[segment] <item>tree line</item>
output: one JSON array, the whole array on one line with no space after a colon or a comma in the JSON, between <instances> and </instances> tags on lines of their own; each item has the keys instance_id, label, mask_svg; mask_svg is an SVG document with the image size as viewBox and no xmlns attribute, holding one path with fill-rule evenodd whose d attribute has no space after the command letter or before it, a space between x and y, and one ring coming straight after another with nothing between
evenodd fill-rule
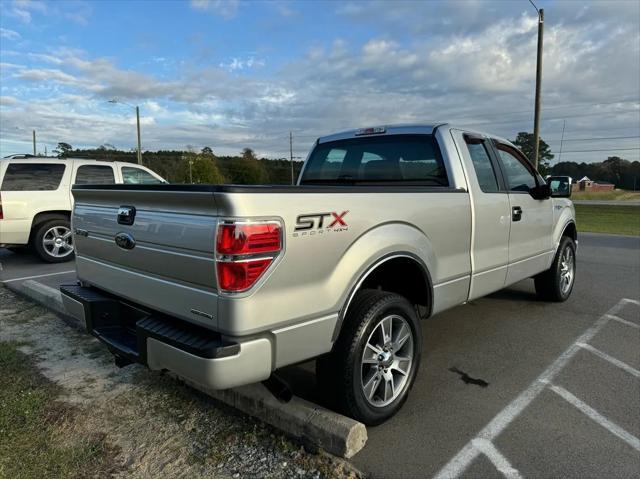
<instances>
[{"instance_id":1,"label":"tree line","mask_svg":"<svg viewBox=\"0 0 640 479\"><path fill-rule=\"evenodd\" d=\"M204 147L198 152L191 149L186 151L172 150L146 151L142 153L142 164L153 170L171 183L253 184L291 184L291 164L290 160L258 158L252 149L246 148L237 156L227 156L215 155L211 147ZM70 144L61 142L54 152L59 157L85 158L90 159L137 163L136 151L120 151L109 145L103 145L94 149L74 149ZM296 179L302 167L302 161L293 161L293 178Z\"/></svg>"}]
</instances>

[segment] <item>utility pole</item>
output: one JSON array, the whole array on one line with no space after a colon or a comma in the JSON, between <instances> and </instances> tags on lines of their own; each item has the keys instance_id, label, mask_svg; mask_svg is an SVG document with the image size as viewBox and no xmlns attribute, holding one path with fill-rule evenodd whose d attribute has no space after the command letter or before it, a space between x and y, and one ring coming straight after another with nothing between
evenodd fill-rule
<instances>
[{"instance_id":1,"label":"utility pole","mask_svg":"<svg viewBox=\"0 0 640 479\"><path fill-rule=\"evenodd\" d=\"M538 27L537 50L536 76L535 99L534 128L534 149L535 167L538 168L539 158L539 146L540 114L542 71L543 36L544 24L544 9L538 9L532 1L530 0L531 3L538 12Z\"/></svg>"},{"instance_id":2,"label":"utility pole","mask_svg":"<svg viewBox=\"0 0 640 479\"><path fill-rule=\"evenodd\" d=\"M142 165L141 144L140 122L139 109L138 105L136 107L137 131L137 143L138 147L137 156L137 160L138 164Z\"/></svg>"},{"instance_id":3,"label":"utility pole","mask_svg":"<svg viewBox=\"0 0 640 479\"><path fill-rule=\"evenodd\" d=\"M139 106L136 105L135 108L136 113L137 133L137 163L142 165L141 143L140 122L139 110ZM116 98L108 100L109 103L115 104L120 103L126 105L130 107L134 107L134 106L126 102L120 100Z\"/></svg>"},{"instance_id":4,"label":"utility pole","mask_svg":"<svg viewBox=\"0 0 640 479\"><path fill-rule=\"evenodd\" d=\"M33 155L36 156L36 131L34 130L32 131L33 141Z\"/></svg>"},{"instance_id":5,"label":"utility pole","mask_svg":"<svg viewBox=\"0 0 640 479\"><path fill-rule=\"evenodd\" d=\"M292 141L292 132L290 131L289 139L290 141L290 155L291 175L291 185L294 185L294 171L293 160Z\"/></svg>"}]
</instances>

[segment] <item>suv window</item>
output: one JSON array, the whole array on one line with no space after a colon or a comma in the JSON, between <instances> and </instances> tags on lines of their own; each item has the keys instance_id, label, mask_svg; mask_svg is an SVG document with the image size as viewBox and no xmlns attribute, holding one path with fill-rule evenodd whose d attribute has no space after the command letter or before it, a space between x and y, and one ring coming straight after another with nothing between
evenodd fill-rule
<instances>
[{"instance_id":1,"label":"suv window","mask_svg":"<svg viewBox=\"0 0 640 479\"><path fill-rule=\"evenodd\" d=\"M163 182L152 175L148 172L142 169L134 167L122 167L122 171L123 181L124 184L160 184Z\"/></svg>"},{"instance_id":2,"label":"suv window","mask_svg":"<svg viewBox=\"0 0 640 479\"><path fill-rule=\"evenodd\" d=\"M448 178L437 143L432 135L392 135L384 136L352 138L323 143L316 146L307 162L301 182L303 184L382 184L390 182L434 186L449 186Z\"/></svg>"},{"instance_id":3,"label":"suv window","mask_svg":"<svg viewBox=\"0 0 640 479\"><path fill-rule=\"evenodd\" d=\"M526 160L509 151L508 147L498 144L497 148L500 158L507 180L510 191L522 191L527 192L532 188L537 186L535 176L527 165L525 165Z\"/></svg>"},{"instance_id":4,"label":"suv window","mask_svg":"<svg viewBox=\"0 0 640 479\"><path fill-rule=\"evenodd\" d=\"M488 193L492 193L499 192L499 187L495 171L485 144L485 140L481 139L469 138L465 136L467 146L476 174L479 185L482 191Z\"/></svg>"},{"instance_id":5,"label":"suv window","mask_svg":"<svg viewBox=\"0 0 640 479\"><path fill-rule=\"evenodd\" d=\"M83 165L78 168L76 173L75 184L115 184L115 179L113 169L111 166L101 165Z\"/></svg>"},{"instance_id":6,"label":"suv window","mask_svg":"<svg viewBox=\"0 0 640 479\"><path fill-rule=\"evenodd\" d=\"M62 164L44 163L14 163L8 165L0 190L5 191L34 191L55 190L59 187L66 165Z\"/></svg>"}]
</instances>

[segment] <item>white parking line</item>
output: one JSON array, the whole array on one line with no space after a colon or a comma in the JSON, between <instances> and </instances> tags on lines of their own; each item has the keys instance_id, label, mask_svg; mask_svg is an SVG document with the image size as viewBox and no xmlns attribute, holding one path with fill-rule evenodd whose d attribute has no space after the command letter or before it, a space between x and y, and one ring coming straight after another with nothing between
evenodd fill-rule
<instances>
[{"instance_id":1,"label":"white parking line","mask_svg":"<svg viewBox=\"0 0 640 479\"><path fill-rule=\"evenodd\" d=\"M630 321L626 320L615 315L608 315L610 320L614 320L622 324L638 329L640 329L640 325Z\"/></svg>"},{"instance_id":2,"label":"white parking line","mask_svg":"<svg viewBox=\"0 0 640 479\"><path fill-rule=\"evenodd\" d=\"M640 451L640 440L603 416L597 411L579 399L562 387L555 385L550 385L550 389L555 392L590 418L615 435L626 442L631 446L638 451Z\"/></svg>"},{"instance_id":3,"label":"white parking line","mask_svg":"<svg viewBox=\"0 0 640 479\"><path fill-rule=\"evenodd\" d=\"M501 454L492 442L485 439L473 439L473 446L486 456L491 461L498 471L502 473L507 479L521 479L522 477L517 469L513 468L509 461Z\"/></svg>"},{"instance_id":4,"label":"white parking line","mask_svg":"<svg viewBox=\"0 0 640 479\"><path fill-rule=\"evenodd\" d=\"M537 378L509 404L499 413L471 440L435 475L433 479L451 479L459 477L482 452L474 444L474 440L481 439L492 441L515 419L519 416L526 407L542 392L553 379L566 365L573 356L581 349L579 344L584 344L590 341L606 323L628 303L638 304L637 301L624 298L603 315L572 344Z\"/></svg>"},{"instance_id":5,"label":"white parking line","mask_svg":"<svg viewBox=\"0 0 640 479\"><path fill-rule=\"evenodd\" d=\"M66 270L68 271L64 271L58 272L45 274L29 276L26 277L14 278L7 280L2 281L2 283L7 283L17 281L32 279L43 277L46 277L56 275L71 273L75 273L75 270Z\"/></svg>"},{"instance_id":6,"label":"white parking line","mask_svg":"<svg viewBox=\"0 0 640 479\"><path fill-rule=\"evenodd\" d=\"M577 344L582 348L589 351L605 360L629 373L638 378L640 378L640 371L625 363L611 356L588 344Z\"/></svg>"}]
</instances>

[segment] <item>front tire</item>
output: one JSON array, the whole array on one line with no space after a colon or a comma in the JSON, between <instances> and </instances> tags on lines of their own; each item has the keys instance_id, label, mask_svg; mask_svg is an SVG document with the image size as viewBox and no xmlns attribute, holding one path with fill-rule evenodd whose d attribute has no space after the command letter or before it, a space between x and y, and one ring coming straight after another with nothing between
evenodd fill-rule
<instances>
[{"instance_id":1,"label":"front tire","mask_svg":"<svg viewBox=\"0 0 640 479\"><path fill-rule=\"evenodd\" d=\"M46 262L55 263L70 261L74 258L74 253L73 238L69 220L65 218L60 218L47 221L38 226L33 239L33 245L39 257Z\"/></svg>"},{"instance_id":2,"label":"front tire","mask_svg":"<svg viewBox=\"0 0 640 479\"><path fill-rule=\"evenodd\" d=\"M322 358L318 371L320 375L319 382L323 387L332 387L334 399L342 412L369 426L380 424L397 413L404 403L414 382L421 358L421 334L419 321L414 307L403 296L378 290L362 290L356 295L345 319L345 323L332 352L328 357Z\"/></svg>"},{"instance_id":3,"label":"front tire","mask_svg":"<svg viewBox=\"0 0 640 479\"><path fill-rule=\"evenodd\" d=\"M571 294L575 282L576 266L576 248L574 240L568 236L563 236L550 269L538 275L534 278L536 291L540 299L547 301L560 302L566 301Z\"/></svg>"}]
</instances>

